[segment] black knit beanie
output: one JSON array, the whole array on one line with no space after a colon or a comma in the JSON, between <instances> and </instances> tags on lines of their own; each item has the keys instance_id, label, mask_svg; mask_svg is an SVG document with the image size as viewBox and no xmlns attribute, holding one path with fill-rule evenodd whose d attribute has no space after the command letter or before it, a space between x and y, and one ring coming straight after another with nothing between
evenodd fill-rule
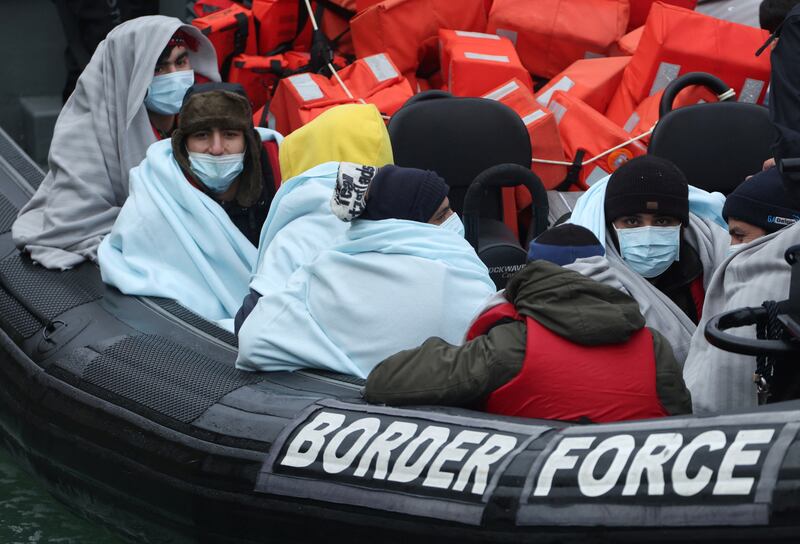
<instances>
[{"instance_id":1,"label":"black knit beanie","mask_svg":"<svg viewBox=\"0 0 800 544\"><path fill-rule=\"evenodd\" d=\"M729 217L742 221L761 228L770 233L792 224L800 219L800 210L787 207L793 202L786 191L782 177L777 168L772 168L753 176L739 185L727 198L722 212L723 218L727 221Z\"/></svg>"},{"instance_id":2,"label":"black knit beanie","mask_svg":"<svg viewBox=\"0 0 800 544\"><path fill-rule=\"evenodd\" d=\"M684 225L689 225L688 181L682 171L671 161L650 155L645 155L628 161L621 166L611 175L606 189L605 202L605 212L606 222L610 223L618 217L639 213L650 213L675 217Z\"/></svg>"},{"instance_id":3,"label":"black knit beanie","mask_svg":"<svg viewBox=\"0 0 800 544\"><path fill-rule=\"evenodd\" d=\"M539 259L545 260L562 266L572 263L577 259L605 254L605 250L600 242L592 232L584 227L577 225L566 223L546 230L529 244L528 261Z\"/></svg>"},{"instance_id":4,"label":"black knit beanie","mask_svg":"<svg viewBox=\"0 0 800 544\"><path fill-rule=\"evenodd\" d=\"M423 222L428 222L447 196L449 188L445 181L433 171L387 165L379 169L370 184L365 211L359 216L363 219L379 220L386 219L402 219Z\"/></svg>"}]
</instances>

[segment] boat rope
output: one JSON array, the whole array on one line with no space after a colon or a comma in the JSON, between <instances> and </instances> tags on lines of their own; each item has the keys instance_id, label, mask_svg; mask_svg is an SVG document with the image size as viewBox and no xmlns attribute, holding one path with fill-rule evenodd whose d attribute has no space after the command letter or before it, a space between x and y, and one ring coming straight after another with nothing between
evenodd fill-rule
<instances>
[{"instance_id":1,"label":"boat rope","mask_svg":"<svg viewBox=\"0 0 800 544\"><path fill-rule=\"evenodd\" d=\"M356 98L339 75L334 65L330 61L326 64L333 76L349 98L353 100L356 100L363 104L368 104L363 98ZM309 0L304 0L305 5L307 10L312 27L315 32L319 32L319 26ZM381 113L381 117L385 120L389 120L390 116Z\"/></svg>"},{"instance_id":2,"label":"boat rope","mask_svg":"<svg viewBox=\"0 0 800 544\"><path fill-rule=\"evenodd\" d=\"M651 135L656 125L653 125L649 130L639 135L621 143L587 160L581 164L582 166L587 165L613 152L634 142L638 141ZM530 162L535 163L557 165L572 166L573 162L552 160L540 159L533 158Z\"/></svg>"}]
</instances>

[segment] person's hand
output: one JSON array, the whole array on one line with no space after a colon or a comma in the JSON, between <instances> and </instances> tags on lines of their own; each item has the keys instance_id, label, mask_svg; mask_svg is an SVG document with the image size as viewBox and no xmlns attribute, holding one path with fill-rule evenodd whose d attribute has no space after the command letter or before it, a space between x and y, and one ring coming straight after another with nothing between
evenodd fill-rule
<instances>
[{"instance_id":1,"label":"person's hand","mask_svg":"<svg viewBox=\"0 0 800 544\"><path fill-rule=\"evenodd\" d=\"M776 166L776 163L774 158L770 158L765 161L764 162L762 166L762 171L765 171Z\"/></svg>"}]
</instances>

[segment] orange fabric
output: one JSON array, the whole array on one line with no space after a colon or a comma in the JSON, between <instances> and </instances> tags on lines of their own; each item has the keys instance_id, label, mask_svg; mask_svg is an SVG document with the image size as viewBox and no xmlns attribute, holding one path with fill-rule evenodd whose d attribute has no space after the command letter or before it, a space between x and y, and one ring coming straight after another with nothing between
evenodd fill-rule
<instances>
[{"instance_id":1,"label":"orange fabric","mask_svg":"<svg viewBox=\"0 0 800 544\"><path fill-rule=\"evenodd\" d=\"M628 27L629 31L645 24L648 15L652 6L657 0L634 0L630 0L630 15ZM696 8L697 0L658 0L665 4L669 4L693 10Z\"/></svg>"},{"instance_id":2,"label":"orange fabric","mask_svg":"<svg viewBox=\"0 0 800 544\"><path fill-rule=\"evenodd\" d=\"M322 19L319 23L324 33L329 40L337 39L335 46L336 52L345 55L355 55L351 32L348 31L349 27L349 20L337 13L329 9L324 9ZM356 11L356 4L355 0L331 0L331 2L347 10L354 12Z\"/></svg>"},{"instance_id":3,"label":"orange fabric","mask_svg":"<svg viewBox=\"0 0 800 544\"><path fill-rule=\"evenodd\" d=\"M273 140L263 141L262 145L265 151L272 172L275 189L277 191L280 187L282 181L280 168L279 155L279 147L277 142Z\"/></svg>"},{"instance_id":4,"label":"orange fabric","mask_svg":"<svg viewBox=\"0 0 800 544\"><path fill-rule=\"evenodd\" d=\"M718 19L675 6L656 3L652 8L636 52L625 70L619 88L612 99L606 112L607 117L622 127L637 106L646 98L655 94L680 75L696 71L709 72L723 80L735 90L739 99L743 98L742 90L747 83L745 97L752 96L759 103L763 102L770 76L770 66L769 55L754 56L754 52L764 43L768 36L767 31Z\"/></svg>"},{"instance_id":5,"label":"orange fabric","mask_svg":"<svg viewBox=\"0 0 800 544\"><path fill-rule=\"evenodd\" d=\"M228 81L241 84L245 89L251 102L253 111L257 110L269 101L277 81L289 72L298 70L309 64L310 54L306 52L289 50L285 53L271 56L241 55L234 57L229 74ZM345 65L346 61L342 56L334 55L334 63L338 65Z\"/></svg>"},{"instance_id":6,"label":"orange fabric","mask_svg":"<svg viewBox=\"0 0 800 544\"><path fill-rule=\"evenodd\" d=\"M281 80L269 107L270 126L282 134L287 135L304 125L329 108L341 104L358 103L360 98L377 106L380 112L390 116L409 98L414 94L408 82L399 72L387 55L381 54L358 60L338 73L354 97L350 99L343 89L334 78L329 79L321 75L308 73L295 75Z\"/></svg>"},{"instance_id":7,"label":"orange fabric","mask_svg":"<svg viewBox=\"0 0 800 544\"><path fill-rule=\"evenodd\" d=\"M217 55L219 68L222 69L224 62L234 53L237 33L240 29L239 21L242 17L246 18L247 34L243 54L256 54L257 50L254 20L251 10L245 8L237 4L230 5L230 7L193 20L192 25L199 29L212 43Z\"/></svg>"},{"instance_id":8,"label":"orange fabric","mask_svg":"<svg viewBox=\"0 0 800 544\"><path fill-rule=\"evenodd\" d=\"M441 75L447 86L447 90L456 96L479 96L489 90L514 78L521 80L526 87L533 87L530 75L522 65L511 41L506 38L495 35L442 29L439 33L439 43Z\"/></svg>"},{"instance_id":9,"label":"orange fabric","mask_svg":"<svg viewBox=\"0 0 800 544\"><path fill-rule=\"evenodd\" d=\"M356 11L360 13L368 8L380 3L384 0L355 0L356 7Z\"/></svg>"},{"instance_id":10,"label":"orange fabric","mask_svg":"<svg viewBox=\"0 0 800 544\"><path fill-rule=\"evenodd\" d=\"M251 103L253 111L257 110L269 101L273 87L283 71L288 68L288 63L283 55L264 56L246 55L239 55L233 58L228 78L229 82L242 84Z\"/></svg>"},{"instance_id":11,"label":"orange fabric","mask_svg":"<svg viewBox=\"0 0 800 544\"><path fill-rule=\"evenodd\" d=\"M584 163L589 159L630 139L630 135L618 126L581 100L561 91L557 91L552 97L549 107L556 117L563 147L569 161L573 161L579 148L585 149ZM633 142L583 167L580 176L580 189L585 190L592 184L613 171L629 159L646 154L646 147L638 142Z\"/></svg>"},{"instance_id":12,"label":"orange fabric","mask_svg":"<svg viewBox=\"0 0 800 544\"><path fill-rule=\"evenodd\" d=\"M196 17L202 17L211 13L230 7L235 2L232 0L196 0L193 5L192 9Z\"/></svg>"},{"instance_id":13,"label":"orange fabric","mask_svg":"<svg viewBox=\"0 0 800 544\"><path fill-rule=\"evenodd\" d=\"M539 159L564 161L565 157L554 115L549 110L543 109L535 99L532 90L521 81L516 78L487 93L482 97L496 100L511 108L521 117L527 128L530 136L532 149L532 157ZM539 163L532 163L532 169L542 181L547 189L552 189L560 183L566 177L566 167L558 165L550 165ZM515 206L519 211L531 205L531 198L527 190L522 187L518 187L513 189L515 194Z\"/></svg>"},{"instance_id":14,"label":"orange fabric","mask_svg":"<svg viewBox=\"0 0 800 544\"><path fill-rule=\"evenodd\" d=\"M526 327L525 357L519 374L489 394L483 409L490 413L524 417L570 421L588 420L599 423L669 416L661 403L656 388L656 365L652 334L646 327L634 332L626 342L591 346L580 345L554 333L530 317L520 315L511 303L504 303L489 310L479 317L467 333L468 341L486 332L501 319L512 319L524 322Z\"/></svg>"},{"instance_id":15,"label":"orange fabric","mask_svg":"<svg viewBox=\"0 0 800 544\"><path fill-rule=\"evenodd\" d=\"M647 98L639 105L623 127L631 137L640 135L652 128L658 120L660 104L664 92L663 90L652 96ZM693 86L684 89L679 93L673 102L673 109L705 102L717 102L717 97L713 92L702 86ZM649 145L649 136L640 141L645 145Z\"/></svg>"},{"instance_id":16,"label":"orange fabric","mask_svg":"<svg viewBox=\"0 0 800 544\"><path fill-rule=\"evenodd\" d=\"M487 32L508 36L512 39L525 67L533 74L550 79L578 59L596 56L605 56L612 45L623 36L627 27L629 6L628 0L537 0L534 7L529 0L494 0L488 21Z\"/></svg>"},{"instance_id":17,"label":"orange fabric","mask_svg":"<svg viewBox=\"0 0 800 544\"><path fill-rule=\"evenodd\" d=\"M644 30L644 26L640 26L624 35L623 37L618 40L616 44L611 47L609 51L609 56L631 56L635 53Z\"/></svg>"},{"instance_id":18,"label":"orange fabric","mask_svg":"<svg viewBox=\"0 0 800 544\"><path fill-rule=\"evenodd\" d=\"M556 90L561 90L584 101L599 112L604 112L620 81L624 70L630 60L630 57L607 57L609 58L582 59L575 62L562 72L556 76L546 85L536 93L536 99L543 107L547 106L549 99Z\"/></svg>"},{"instance_id":19,"label":"orange fabric","mask_svg":"<svg viewBox=\"0 0 800 544\"><path fill-rule=\"evenodd\" d=\"M264 55L274 50L277 46L294 38L297 32L298 20L298 0L253 0L252 7L253 14L259 24L258 37L258 53Z\"/></svg>"},{"instance_id":20,"label":"orange fabric","mask_svg":"<svg viewBox=\"0 0 800 544\"><path fill-rule=\"evenodd\" d=\"M426 78L438 69L438 32L440 28L457 29L468 31L484 32L486 25L484 0L385 0L366 9L351 20L351 30L356 53L359 58L383 52L388 53L401 73L412 75L419 71L421 76Z\"/></svg>"}]
</instances>

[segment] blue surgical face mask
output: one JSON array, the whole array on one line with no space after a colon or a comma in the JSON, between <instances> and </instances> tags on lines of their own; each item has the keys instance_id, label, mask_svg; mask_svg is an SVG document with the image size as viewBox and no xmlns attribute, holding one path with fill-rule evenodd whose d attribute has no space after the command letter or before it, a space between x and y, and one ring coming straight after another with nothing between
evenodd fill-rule
<instances>
[{"instance_id":1,"label":"blue surgical face mask","mask_svg":"<svg viewBox=\"0 0 800 544\"><path fill-rule=\"evenodd\" d=\"M458 234L462 237L466 236L465 235L465 229L463 224L459 217L456 213L453 213L437 227L452 231Z\"/></svg>"},{"instance_id":2,"label":"blue surgical face mask","mask_svg":"<svg viewBox=\"0 0 800 544\"><path fill-rule=\"evenodd\" d=\"M177 114L180 110L185 93L194 83L194 71L190 70L183 70L174 72L167 74L155 76L150 85L146 96L144 100L145 106L150 110L160 114L171 115Z\"/></svg>"},{"instance_id":3,"label":"blue surgical face mask","mask_svg":"<svg viewBox=\"0 0 800 544\"><path fill-rule=\"evenodd\" d=\"M645 278L654 278L666 271L672 263L678 260L680 244L680 225L667 227L658 227L652 226L622 229L615 229L619 241L620 249L623 258L630 268Z\"/></svg>"},{"instance_id":4,"label":"blue surgical face mask","mask_svg":"<svg viewBox=\"0 0 800 544\"><path fill-rule=\"evenodd\" d=\"M188 152L191 169L199 179L212 193L217 194L223 193L230 187L234 180L243 171L243 165L244 153L229 154L216 156L209 154L193 152Z\"/></svg>"}]
</instances>

